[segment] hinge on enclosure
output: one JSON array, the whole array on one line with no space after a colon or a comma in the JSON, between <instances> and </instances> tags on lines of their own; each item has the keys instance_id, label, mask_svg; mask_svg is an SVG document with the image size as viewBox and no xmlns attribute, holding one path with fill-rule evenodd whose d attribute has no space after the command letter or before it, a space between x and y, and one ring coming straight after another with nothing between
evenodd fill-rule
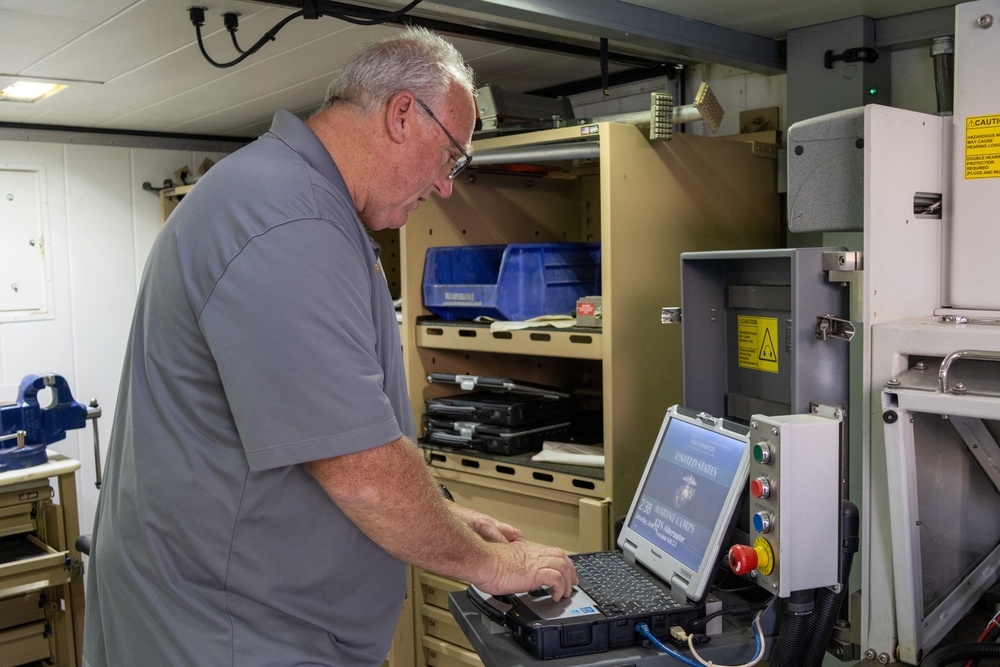
<instances>
[{"instance_id":1,"label":"hinge on enclosure","mask_svg":"<svg viewBox=\"0 0 1000 667\"><path fill-rule=\"evenodd\" d=\"M863 319L863 254L859 251L831 251L822 253L822 270L828 273L828 282L838 282L850 286L849 301L849 316L851 320L858 321Z\"/></svg>"},{"instance_id":2,"label":"hinge on enclosure","mask_svg":"<svg viewBox=\"0 0 1000 667\"><path fill-rule=\"evenodd\" d=\"M850 341L853 337L855 333L854 325L849 321L829 315L817 317L816 332L816 337L824 341L834 338L846 341Z\"/></svg>"}]
</instances>

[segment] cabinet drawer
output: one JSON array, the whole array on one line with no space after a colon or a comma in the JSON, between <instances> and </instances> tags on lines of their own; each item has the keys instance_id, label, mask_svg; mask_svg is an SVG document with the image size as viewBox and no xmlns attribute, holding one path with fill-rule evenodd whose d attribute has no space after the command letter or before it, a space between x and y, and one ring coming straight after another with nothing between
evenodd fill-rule
<instances>
[{"instance_id":1,"label":"cabinet drawer","mask_svg":"<svg viewBox=\"0 0 1000 667\"><path fill-rule=\"evenodd\" d=\"M16 626L46 619L40 592L35 592L24 595L18 595L10 598L0 599L0 631Z\"/></svg>"},{"instance_id":2,"label":"cabinet drawer","mask_svg":"<svg viewBox=\"0 0 1000 667\"><path fill-rule=\"evenodd\" d=\"M28 534L0 539L0 599L67 583L71 580L70 572L66 565L67 551L56 551L33 536Z\"/></svg>"},{"instance_id":3,"label":"cabinet drawer","mask_svg":"<svg viewBox=\"0 0 1000 667\"><path fill-rule=\"evenodd\" d=\"M470 650L474 649L450 611L426 604L421 606L420 611L423 630L422 634L432 636Z\"/></svg>"},{"instance_id":4,"label":"cabinet drawer","mask_svg":"<svg viewBox=\"0 0 1000 667\"><path fill-rule=\"evenodd\" d=\"M0 667L13 667L27 663L48 659L51 655L49 641L46 634L44 621L6 630L0 632Z\"/></svg>"},{"instance_id":5,"label":"cabinet drawer","mask_svg":"<svg viewBox=\"0 0 1000 667\"><path fill-rule=\"evenodd\" d=\"M425 635L422 640L424 663L430 667L483 667L483 662L476 653L439 639Z\"/></svg>"},{"instance_id":6,"label":"cabinet drawer","mask_svg":"<svg viewBox=\"0 0 1000 667\"><path fill-rule=\"evenodd\" d=\"M559 547L571 553L598 551L610 548L612 529L610 523L610 500L593 498L559 490L547 489L460 471L431 467L431 473L445 484L458 503L485 513L520 529L527 541Z\"/></svg>"},{"instance_id":7,"label":"cabinet drawer","mask_svg":"<svg viewBox=\"0 0 1000 667\"><path fill-rule=\"evenodd\" d=\"M431 605L444 610L450 615L449 609L448 596L451 592L463 591L467 588L466 584L415 568L418 578L419 586L417 600L418 606Z\"/></svg>"},{"instance_id":8,"label":"cabinet drawer","mask_svg":"<svg viewBox=\"0 0 1000 667\"><path fill-rule=\"evenodd\" d=\"M27 532L34 532L37 528L37 524L32 514L36 511L39 504L50 505L53 494L51 486L29 487L11 491L0 491L0 537Z\"/></svg>"},{"instance_id":9,"label":"cabinet drawer","mask_svg":"<svg viewBox=\"0 0 1000 667\"><path fill-rule=\"evenodd\" d=\"M0 506L0 537L31 532L35 531L37 527L32 515L33 503L24 503L5 506Z\"/></svg>"}]
</instances>

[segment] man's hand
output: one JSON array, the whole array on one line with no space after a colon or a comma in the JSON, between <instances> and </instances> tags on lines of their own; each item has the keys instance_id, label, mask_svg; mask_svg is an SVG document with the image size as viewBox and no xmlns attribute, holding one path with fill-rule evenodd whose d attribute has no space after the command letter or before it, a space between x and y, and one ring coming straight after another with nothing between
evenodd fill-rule
<instances>
[{"instance_id":1,"label":"man's hand","mask_svg":"<svg viewBox=\"0 0 1000 667\"><path fill-rule=\"evenodd\" d=\"M495 548L500 551L497 558L503 564L491 578L483 582L471 581L475 586L486 593L497 595L523 592L547 586L553 600L557 601L572 594L573 588L578 582L575 569L563 550L558 548L533 545L523 541L517 541L504 544L494 544Z\"/></svg>"},{"instance_id":2,"label":"man's hand","mask_svg":"<svg viewBox=\"0 0 1000 667\"><path fill-rule=\"evenodd\" d=\"M513 526L497 520L490 516L469 508L463 507L457 504L449 505L456 515L475 532L488 542L504 542L523 541L523 536L520 530Z\"/></svg>"}]
</instances>

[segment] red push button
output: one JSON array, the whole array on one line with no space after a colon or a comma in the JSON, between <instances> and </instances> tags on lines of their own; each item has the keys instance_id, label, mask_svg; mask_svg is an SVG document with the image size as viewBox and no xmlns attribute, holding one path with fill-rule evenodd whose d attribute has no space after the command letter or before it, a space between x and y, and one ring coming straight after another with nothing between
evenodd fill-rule
<instances>
[{"instance_id":1,"label":"red push button","mask_svg":"<svg viewBox=\"0 0 1000 667\"><path fill-rule=\"evenodd\" d=\"M750 492L755 498L764 499L768 498L771 493L771 486L769 480L765 477L758 477L750 481Z\"/></svg>"},{"instance_id":2,"label":"red push button","mask_svg":"<svg viewBox=\"0 0 1000 667\"><path fill-rule=\"evenodd\" d=\"M729 552L729 564L734 573L742 575L747 573L756 568L758 564L758 557L757 553L753 547L745 545L733 545Z\"/></svg>"}]
</instances>

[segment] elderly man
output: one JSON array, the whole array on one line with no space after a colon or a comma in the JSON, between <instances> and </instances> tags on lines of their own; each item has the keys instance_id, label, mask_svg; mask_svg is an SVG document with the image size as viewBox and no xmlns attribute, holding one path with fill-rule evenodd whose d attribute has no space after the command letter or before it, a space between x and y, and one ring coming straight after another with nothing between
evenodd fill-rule
<instances>
[{"instance_id":1,"label":"elderly man","mask_svg":"<svg viewBox=\"0 0 1000 667\"><path fill-rule=\"evenodd\" d=\"M415 430L405 384L395 314L369 230L398 228L429 195L450 196L453 178L468 162L475 112L473 75L451 44L426 30L411 28L364 48L347 64L319 111L305 122L286 112L277 112L270 132L217 164L175 210L152 249L141 284L125 360L88 573L84 660L86 667L130 665L379 665L385 657L405 594L406 562L474 584L488 593L506 593L550 586L554 599L568 594L577 576L560 549L527 545L517 529L443 499L412 440Z\"/></svg>"}]
</instances>

